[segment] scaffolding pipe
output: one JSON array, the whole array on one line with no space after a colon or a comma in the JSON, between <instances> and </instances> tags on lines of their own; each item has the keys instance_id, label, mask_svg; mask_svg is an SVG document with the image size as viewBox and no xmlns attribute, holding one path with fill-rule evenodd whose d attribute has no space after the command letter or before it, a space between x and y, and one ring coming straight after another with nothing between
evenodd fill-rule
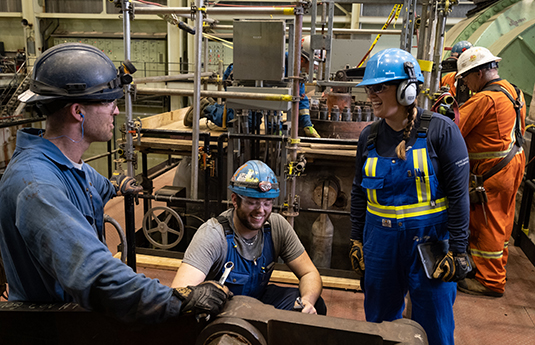
<instances>
[{"instance_id":1,"label":"scaffolding pipe","mask_svg":"<svg viewBox=\"0 0 535 345\"><path fill-rule=\"evenodd\" d=\"M202 90L199 95L202 97L222 98L233 99L248 99L257 100L276 101L289 102L293 99L292 95L284 94L271 94L257 93L235 92ZM154 88L137 88L137 94L167 95L180 96L194 96L194 90L182 89Z\"/></svg>"},{"instance_id":2,"label":"scaffolding pipe","mask_svg":"<svg viewBox=\"0 0 535 345\"><path fill-rule=\"evenodd\" d=\"M441 8L438 12L437 32L435 38L434 54L433 58L434 66L431 76L430 95L438 91L439 87L441 72L441 60L444 42L444 35L446 23L447 13L444 7L444 3L441 3Z\"/></svg>"},{"instance_id":3,"label":"scaffolding pipe","mask_svg":"<svg viewBox=\"0 0 535 345\"><path fill-rule=\"evenodd\" d=\"M294 11L293 7L282 8L280 7L265 8L243 7L220 8L210 7L204 8L197 6L197 13L204 12L208 15L226 15L230 14L243 15L293 15ZM168 14L187 15L191 14L192 8L188 7L135 7L135 14L150 14L159 15ZM202 32L201 30L196 32Z\"/></svg>"},{"instance_id":4,"label":"scaffolding pipe","mask_svg":"<svg viewBox=\"0 0 535 345\"><path fill-rule=\"evenodd\" d=\"M299 83L300 81L299 76L301 68L301 41L302 35L303 13L304 11L302 6L298 5L295 9L294 38L293 45L294 43L293 55L294 59L293 64L292 91L293 97L291 111L291 137L288 147L290 159L289 165L293 165L297 160L297 153L299 140L298 135L299 102L300 98L299 91L300 87ZM298 211L296 208L294 203L296 187L296 176L290 175L288 178L288 192L287 197L288 209L285 214L289 223L293 228L294 222L294 217L298 216Z\"/></svg>"},{"instance_id":5,"label":"scaffolding pipe","mask_svg":"<svg viewBox=\"0 0 535 345\"><path fill-rule=\"evenodd\" d=\"M374 35L378 34L385 35L400 35L402 32L402 30L392 30L370 29L357 29L337 28L333 28L333 33L338 34L370 34ZM214 29L227 30L233 30L233 25L214 24L210 27ZM312 26L309 28L303 28L301 32L308 32L312 35L316 34L316 26L311 24ZM220 34L216 33L212 33L213 36L219 37ZM315 21L316 15L313 16Z\"/></svg>"},{"instance_id":6,"label":"scaffolding pipe","mask_svg":"<svg viewBox=\"0 0 535 345\"><path fill-rule=\"evenodd\" d=\"M125 95L125 127L126 131L125 150L125 158L127 165L127 175L133 177L135 173L133 163L134 156L132 132L133 128L132 117L132 94L133 86L129 84L124 87ZM136 271L135 232L135 221L134 198L130 195L124 196L125 218L125 234L128 245L127 252L127 265L131 267L133 271ZM123 26L124 44L125 60L130 60L131 46L130 23L130 2L126 0L122 0L123 18Z\"/></svg>"},{"instance_id":7,"label":"scaffolding pipe","mask_svg":"<svg viewBox=\"0 0 535 345\"><path fill-rule=\"evenodd\" d=\"M194 199L198 199L198 180L199 158L198 154L199 144L199 129L200 109L201 87L201 69L202 65L201 56L202 40L203 38L201 34L203 27L203 13L202 8L204 4L204 0L195 0L196 8L196 13L195 24L196 30L194 50L195 56L195 74L193 96L193 129L191 158L192 156L190 196Z\"/></svg>"},{"instance_id":8,"label":"scaffolding pipe","mask_svg":"<svg viewBox=\"0 0 535 345\"><path fill-rule=\"evenodd\" d=\"M157 82L169 82L189 79L195 77L195 73L187 73L189 74L169 75L149 77L134 78L133 80L135 84L141 84ZM211 72L203 72L205 73L201 73L201 77L209 77L213 75L215 73Z\"/></svg>"}]
</instances>

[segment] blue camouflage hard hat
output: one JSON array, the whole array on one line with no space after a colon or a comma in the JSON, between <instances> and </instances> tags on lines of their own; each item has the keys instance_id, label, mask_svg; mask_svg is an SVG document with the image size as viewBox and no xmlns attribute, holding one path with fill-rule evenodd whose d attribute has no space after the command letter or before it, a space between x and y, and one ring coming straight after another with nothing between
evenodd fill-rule
<instances>
[{"instance_id":1,"label":"blue camouflage hard hat","mask_svg":"<svg viewBox=\"0 0 535 345\"><path fill-rule=\"evenodd\" d=\"M356 86L374 85L379 84L406 80L410 78L410 77L405 68L405 63L408 62L412 63L416 80L420 83L424 83L424 78L417 60L409 53L399 48L390 48L381 51L372 56L367 63L364 74L363 81Z\"/></svg>"},{"instance_id":2,"label":"blue camouflage hard hat","mask_svg":"<svg viewBox=\"0 0 535 345\"><path fill-rule=\"evenodd\" d=\"M258 160L250 160L237 169L230 181L228 188L233 192L240 195L255 198L275 198L279 196L280 192L279 186L275 175L271 168L263 162Z\"/></svg>"}]
</instances>

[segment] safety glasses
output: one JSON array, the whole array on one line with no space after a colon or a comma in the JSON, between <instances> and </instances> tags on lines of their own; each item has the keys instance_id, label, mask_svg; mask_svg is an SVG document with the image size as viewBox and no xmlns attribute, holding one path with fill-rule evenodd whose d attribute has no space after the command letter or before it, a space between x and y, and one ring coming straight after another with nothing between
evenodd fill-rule
<instances>
[{"instance_id":1,"label":"safety glasses","mask_svg":"<svg viewBox=\"0 0 535 345\"><path fill-rule=\"evenodd\" d=\"M260 207L264 208L268 208L273 206L273 199L256 199L242 196L242 195L237 194L242 200L242 202L246 207L251 208L260 208Z\"/></svg>"},{"instance_id":2,"label":"safety glasses","mask_svg":"<svg viewBox=\"0 0 535 345\"><path fill-rule=\"evenodd\" d=\"M383 92L388 89L389 85L387 84L376 84L374 85L370 85L364 86L365 91L368 95L373 94L378 94Z\"/></svg>"}]
</instances>

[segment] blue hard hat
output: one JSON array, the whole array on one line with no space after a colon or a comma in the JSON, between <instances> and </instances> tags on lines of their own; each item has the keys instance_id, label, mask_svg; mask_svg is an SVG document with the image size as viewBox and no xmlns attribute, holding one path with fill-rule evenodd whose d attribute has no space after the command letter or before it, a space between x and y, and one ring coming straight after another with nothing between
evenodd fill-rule
<instances>
[{"instance_id":1,"label":"blue hard hat","mask_svg":"<svg viewBox=\"0 0 535 345\"><path fill-rule=\"evenodd\" d=\"M279 196L280 192L279 186L275 175L271 168L260 160L250 160L237 169L230 181L228 188L233 192L240 195L255 198L275 198Z\"/></svg>"},{"instance_id":2,"label":"blue hard hat","mask_svg":"<svg viewBox=\"0 0 535 345\"><path fill-rule=\"evenodd\" d=\"M405 63L408 62L412 63L414 70L414 76L418 82L423 83L424 79L421 69L417 61L410 53L398 48L390 48L381 51L372 56L367 63L364 74L363 81L356 86L361 86L372 85L406 80L410 78L410 77L405 68Z\"/></svg>"},{"instance_id":3,"label":"blue hard hat","mask_svg":"<svg viewBox=\"0 0 535 345\"><path fill-rule=\"evenodd\" d=\"M96 47L87 44L77 43L64 43L53 47L47 50L36 60L33 70L30 88L32 96L26 100L26 103L40 102L45 103L58 100L71 101L98 100L114 100L123 97L123 81L119 75L118 70L108 56Z\"/></svg>"},{"instance_id":4,"label":"blue hard hat","mask_svg":"<svg viewBox=\"0 0 535 345\"><path fill-rule=\"evenodd\" d=\"M451 50L451 54L456 53L457 53L459 57L463 52L472 47L472 45L470 42L466 41L459 41L453 46Z\"/></svg>"}]
</instances>

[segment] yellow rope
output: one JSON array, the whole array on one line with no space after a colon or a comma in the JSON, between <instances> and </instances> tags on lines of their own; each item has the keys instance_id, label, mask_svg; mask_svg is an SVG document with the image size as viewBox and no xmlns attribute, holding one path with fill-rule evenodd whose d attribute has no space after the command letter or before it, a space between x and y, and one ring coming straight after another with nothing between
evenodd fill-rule
<instances>
[{"instance_id":1,"label":"yellow rope","mask_svg":"<svg viewBox=\"0 0 535 345\"><path fill-rule=\"evenodd\" d=\"M403 6L403 4L396 4L391 11L386 21L381 30L386 30L393 16L394 16L394 26L395 28L395 23L399 17L399 15ZM382 34L378 34L371 46L366 55L368 55L372 51ZM364 58L357 67L361 67L368 57Z\"/></svg>"}]
</instances>

